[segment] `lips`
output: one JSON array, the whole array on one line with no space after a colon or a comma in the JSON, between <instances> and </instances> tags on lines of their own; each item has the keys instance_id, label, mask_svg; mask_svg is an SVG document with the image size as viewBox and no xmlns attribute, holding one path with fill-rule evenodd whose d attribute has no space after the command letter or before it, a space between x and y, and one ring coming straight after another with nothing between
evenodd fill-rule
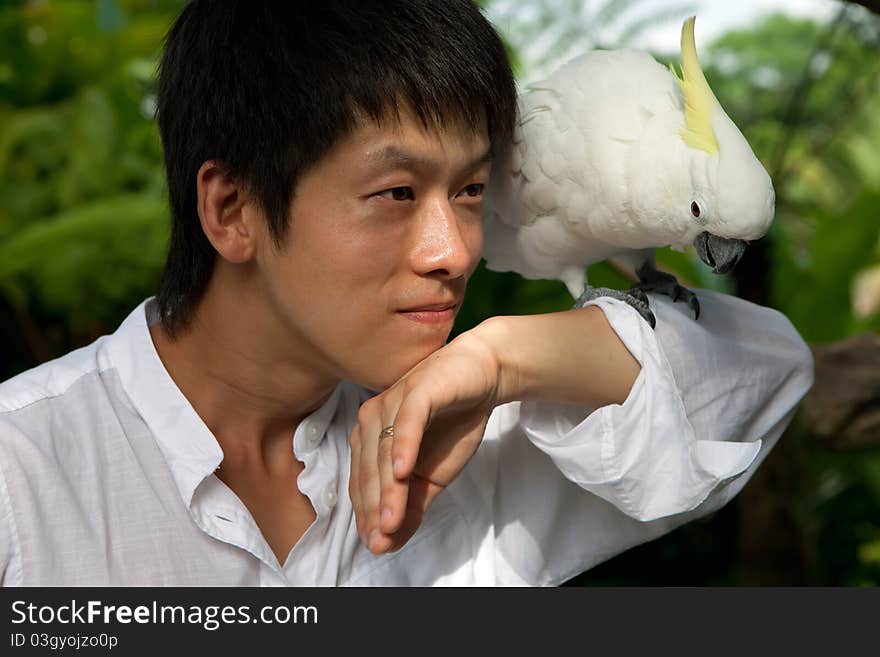
<instances>
[{"instance_id":1,"label":"lips","mask_svg":"<svg viewBox=\"0 0 880 657\"><path fill-rule=\"evenodd\" d=\"M459 305L459 301L445 301L447 302L429 303L422 304L399 310L398 313L407 319L424 324L445 324L453 321Z\"/></svg>"},{"instance_id":2,"label":"lips","mask_svg":"<svg viewBox=\"0 0 880 657\"><path fill-rule=\"evenodd\" d=\"M452 301L446 302L427 304L403 309L399 312L431 312L442 311L456 308L458 305L458 301Z\"/></svg>"}]
</instances>

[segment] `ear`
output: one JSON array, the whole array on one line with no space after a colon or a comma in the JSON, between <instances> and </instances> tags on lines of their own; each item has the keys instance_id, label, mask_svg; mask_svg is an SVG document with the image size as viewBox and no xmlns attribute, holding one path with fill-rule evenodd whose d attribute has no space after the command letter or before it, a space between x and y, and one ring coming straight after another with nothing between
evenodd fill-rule
<instances>
[{"instance_id":1,"label":"ear","mask_svg":"<svg viewBox=\"0 0 880 657\"><path fill-rule=\"evenodd\" d=\"M200 168L197 175L198 214L205 234L220 256L232 263L242 263L251 259L256 251L257 229L253 206L243 185L231 177L221 165L214 161L206 161Z\"/></svg>"}]
</instances>

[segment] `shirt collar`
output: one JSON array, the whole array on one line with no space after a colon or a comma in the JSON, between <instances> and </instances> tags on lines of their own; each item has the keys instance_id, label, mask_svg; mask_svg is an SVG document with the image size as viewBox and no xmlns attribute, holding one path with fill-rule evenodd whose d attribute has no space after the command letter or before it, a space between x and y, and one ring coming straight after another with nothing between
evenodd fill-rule
<instances>
[{"instance_id":1,"label":"shirt collar","mask_svg":"<svg viewBox=\"0 0 880 657\"><path fill-rule=\"evenodd\" d=\"M119 374L121 383L135 407L150 429L170 469L180 495L187 507L191 504L194 492L205 478L212 475L223 459L223 452L216 439L168 373L157 352L148 328L159 321L158 310L154 297L150 297L134 309L110 338L108 346L110 357ZM308 424L314 442L318 442L324 436L338 404L340 385L323 405L303 421Z\"/></svg>"}]
</instances>

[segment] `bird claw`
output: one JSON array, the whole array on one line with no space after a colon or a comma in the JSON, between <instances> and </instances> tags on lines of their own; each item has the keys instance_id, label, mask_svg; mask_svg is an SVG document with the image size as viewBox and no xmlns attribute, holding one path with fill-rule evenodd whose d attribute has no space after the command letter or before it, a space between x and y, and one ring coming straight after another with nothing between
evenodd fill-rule
<instances>
[{"instance_id":1,"label":"bird claw","mask_svg":"<svg viewBox=\"0 0 880 657\"><path fill-rule=\"evenodd\" d=\"M688 305L693 311L695 316L695 320L699 320L700 310L700 305L698 299L693 292L691 297L688 301Z\"/></svg>"},{"instance_id":2,"label":"bird claw","mask_svg":"<svg viewBox=\"0 0 880 657\"><path fill-rule=\"evenodd\" d=\"M577 308L583 307L587 302L600 297L609 297L617 299L626 303L634 308L645 320L654 329L656 325L656 319L649 306L649 301L645 292L639 289L632 289L628 291L615 290L610 288L594 287L586 285L583 292L577 300L574 307Z\"/></svg>"},{"instance_id":3,"label":"bird claw","mask_svg":"<svg viewBox=\"0 0 880 657\"><path fill-rule=\"evenodd\" d=\"M636 288L632 288L625 293L630 296L634 297L643 303L649 306L649 301L646 293L642 289Z\"/></svg>"},{"instance_id":4,"label":"bird claw","mask_svg":"<svg viewBox=\"0 0 880 657\"><path fill-rule=\"evenodd\" d=\"M656 270L646 262L636 271L640 282L628 291L632 295L636 289L643 293L652 292L669 296L673 302L684 300L694 313L696 321L699 317L700 311L699 302L696 295L689 289L679 284L677 280L673 275Z\"/></svg>"}]
</instances>

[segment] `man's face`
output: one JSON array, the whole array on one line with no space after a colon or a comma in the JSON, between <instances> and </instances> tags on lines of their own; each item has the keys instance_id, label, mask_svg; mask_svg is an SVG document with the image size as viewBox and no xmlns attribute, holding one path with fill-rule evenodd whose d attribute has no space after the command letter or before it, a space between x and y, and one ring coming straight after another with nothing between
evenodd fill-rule
<instances>
[{"instance_id":1,"label":"man's face","mask_svg":"<svg viewBox=\"0 0 880 657\"><path fill-rule=\"evenodd\" d=\"M426 131L412 114L401 111L401 121L366 122L341 141L299 180L291 206L290 225L281 252L263 248L260 264L273 313L290 336L290 346L321 374L347 379L376 390L389 386L411 367L445 344L464 294L466 282L478 263L482 246L481 199L490 171L488 138L462 130Z\"/></svg>"}]
</instances>

